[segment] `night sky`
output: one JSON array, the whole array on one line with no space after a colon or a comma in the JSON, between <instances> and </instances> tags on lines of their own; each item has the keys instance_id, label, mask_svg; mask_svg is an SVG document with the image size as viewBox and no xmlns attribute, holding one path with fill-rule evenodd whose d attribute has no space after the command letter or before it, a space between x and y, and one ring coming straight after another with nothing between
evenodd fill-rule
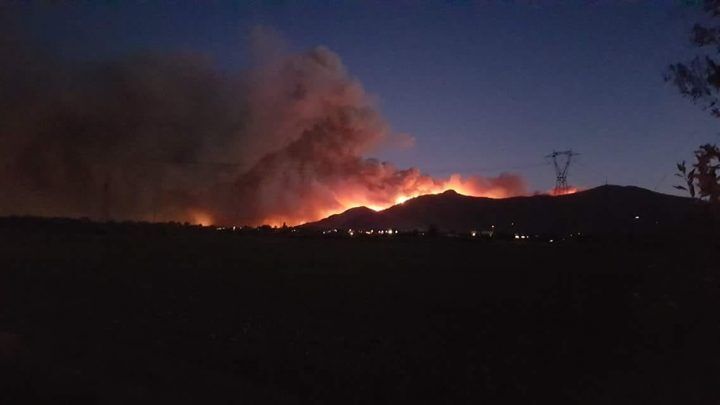
<instances>
[{"instance_id":1,"label":"night sky","mask_svg":"<svg viewBox=\"0 0 720 405\"><path fill-rule=\"evenodd\" d=\"M415 166L435 176L453 173L495 175L502 171L518 172L526 178L531 190L550 190L555 177L544 156L554 150L571 148L581 153L569 176L569 183L586 188L606 183L640 186L674 194L674 162L691 158L692 151L701 143L717 141L717 121L682 97L662 78L668 64L686 59L693 51L688 40L689 30L700 12L680 1L472 2L299 2L149 2L106 2L22 5L15 10L23 26L36 42L65 58L86 61L108 59L139 52L190 51L208 54L221 69L241 70L247 62L245 37L255 25L269 26L280 32L295 51L323 44L339 54L350 71L377 98L380 109L395 131L413 135L415 147L379 151L373 156L392 161L399 167Z\"/></svg>"}]
</instances>

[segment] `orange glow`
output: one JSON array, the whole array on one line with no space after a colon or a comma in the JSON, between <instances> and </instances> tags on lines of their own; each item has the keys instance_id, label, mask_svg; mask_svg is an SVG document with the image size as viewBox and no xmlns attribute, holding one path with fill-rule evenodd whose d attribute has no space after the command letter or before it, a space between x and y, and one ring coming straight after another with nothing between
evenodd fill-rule
<instances>
[{"instance_id":1,"label":"orange glow","mask_svg":"<svg viewBox=\"0 0 720 405\"><path fill-rule=\"evenodd\" d=\"M194 210L189 213L189 222L196 225L209 226L213 224L213 220L211 216L207 213L202 211Z\"/></svg>"},{"instance_id":2,"label":"orange glow","mask_svg":"<svg viewBox=\"0 0 720 405\"><path fill-rule=\"evenodd\" d=\"M399 187L395 190L381 190L374 192L362 187L353 187L349 185L340 192L333 192L334 204L330 207L324 207L306 212L293 213L289 215L276 216L265 218L262 223L274 226L280 226L284 223L290 226L297 225L322 219L332 215L341 213L349 209L363 206L375 211L381 211L394 205L401 204L413 198L429 194L438 194L449 190L453 190L460 194L477 197L500 198L512 197L518 194L513 187L508 187L501 183L496 184L486 182L479 178L469 177L464 178L457 174L453 174L449 178L442 180L425 177L406 185Z\"/></svg>"},{"instance_id":3,"label":"orange glow","mask_svg":"<svg viewBox=\"0 0 720 405\"><path fill-rule=\"evenodd\" d=\"M581 190L575 187L570 187L563 191L559 191L553 190L550 193L551 195L556 196L566 195L573 194Z\"/></svg>"}]
</instances>

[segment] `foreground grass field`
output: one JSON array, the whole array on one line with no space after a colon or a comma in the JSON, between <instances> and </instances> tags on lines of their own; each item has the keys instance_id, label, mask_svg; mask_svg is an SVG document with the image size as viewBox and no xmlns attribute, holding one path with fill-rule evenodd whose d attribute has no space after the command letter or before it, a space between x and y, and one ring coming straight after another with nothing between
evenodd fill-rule
<instances>
[{"instance_id":1,"label":"foreground grass field","mask_svg":"<svg viewBox=\"0 0 720 405\"><path fill-rule=\"evenodd\" d=\"M575 403L591 404L684 403L712 404L720 401L720 271L715 244L648 244L641 241L617 243L514 244L443 238L370 238L362 239L245 235L184 228L55 226L46 228L16 225L0 227L0 404L275 403Z\"/></svg>"}]
</instances>

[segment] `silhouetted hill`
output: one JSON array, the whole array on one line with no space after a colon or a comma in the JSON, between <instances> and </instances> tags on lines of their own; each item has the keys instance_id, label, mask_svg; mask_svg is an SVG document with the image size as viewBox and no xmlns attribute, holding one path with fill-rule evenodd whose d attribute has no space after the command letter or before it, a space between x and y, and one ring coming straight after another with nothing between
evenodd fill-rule
<instances>
[{"instance_id":1,"label":"silhouetted hill","mask_svg":"<svg viewBox=\"0 0 720 405\"><path fill-rule=\"evenodd\" d=\"M336 224L328 228L338 227L343 228L350 224L359 223L367 223L372 222L377 212L367 207L362 206L349 209L339 214L334 214L323 220L334 224Z\"/></svg>"},{"instance_id":2,"label":"silhouetted hill","mask_svg":"<svg viewBox=\"0 0 720 405\"><path fill-rule=\"evenodd\" d=\"M307 229L380 229L421 230L433 227L446 232L468 232L472 230L494 229L499 232L537 234L553 234L580 233L593 234L641 232L674 229L688 225L692 211L699 205L692 199L658 193L637 187L607 185L559 197L544 195L498 199L465 196L450 190L440 194L421 196L378 212L365 208L355 208L313 223L303 225Z\"/></svg>"}]
</instances>

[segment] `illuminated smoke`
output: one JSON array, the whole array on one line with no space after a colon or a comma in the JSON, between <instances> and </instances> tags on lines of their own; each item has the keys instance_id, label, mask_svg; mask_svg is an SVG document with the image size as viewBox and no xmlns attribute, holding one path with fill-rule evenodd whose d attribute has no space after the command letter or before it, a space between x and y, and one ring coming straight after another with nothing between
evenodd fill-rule
<instances>
[{"instance_id":1,"label":"illuminated smoke","mask_svg":"<svg viewBox=\"0 0 720 405\"><path fill-rule=\"evenodd\" d=\"M452 176L445 179L433 178L414 168L401 170L388 163L366 158L376 149L408 140L391 132L358 81L351 77L336 54L321 46L302 53L286 53L276 36L267 30L258 30L252 35L254 63L250 69L236 74L222 74L199 55L145 55L88 67L33 54L16 38L5 34L0 41L0 112L5 119L0 122L0 183L4 197L0 202L0 213L152 220L174 220L201 223L248 224L295 224L320 218L362 204L378 210L421 194L440 192L451 188L463 194L502 197L525 193L523 180L507 173L494 178Z\"/></svg>"}]
</instances>

